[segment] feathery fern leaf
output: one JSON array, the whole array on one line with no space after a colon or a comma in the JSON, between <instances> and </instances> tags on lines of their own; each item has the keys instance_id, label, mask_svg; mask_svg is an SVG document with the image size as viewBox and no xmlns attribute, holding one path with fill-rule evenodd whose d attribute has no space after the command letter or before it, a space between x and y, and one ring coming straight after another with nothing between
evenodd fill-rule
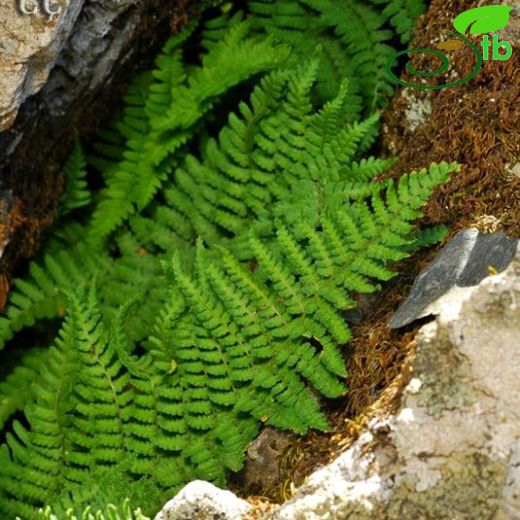
<instances>
[{"instance_id":1,"label":"feathery fern leaf","mask_svg":"<svg viewBox=\"0 0 520 520\"><path fill-rule=\"evenodd\" d=\"M167 45L158 63L161 68L163 60L169 58L166 75L160 67L154 75L148 74L134 84L127 98L127 103L131 104L125 111L128 120L123 131L130 149L125 155L124 159L110 177L92 221L92 237L98 240L106 237L133 213L142 211L177 164L176 153L195 133L197 124L211 108L220 95L255 75L280 66L287 58L289 49L269 39L248 38L249 23L240 23L228 30L225 37L202 58L202 65L191 70L185 76L176 46L183 38L178 38Z\"/></svg>"},{"instance_id":2,"label":"feathery fern leaf","mask_svg":"<svg viewBox=\"0 0 520 520\"><path fill-rule=\"evenodd\" d=\"M28 519L34 518L38 507L43 506L50 501L54 494L68 482L64 472L69 446L64 433L68 423L67 414L71 407L70 391L77 369L75 352L70 348L72 337L72 323L66 322L56 342L56 346L51 348L34 389L35 401L26 408L26 415L30 428L28 429L19 422L15 422L12 433L8 433L6 443L0 447L0 461L2 468L0 475L0 511L4 518L13 518L19 515Z\"/></svg>"},{"instance_id":3,"label":"feathery fern leaf","mask_svg":"<svg viewBox=\"0 0 520 520\"><path fill-rule=\"evenodd\" d=\"M150 518L144 515L139 508L134 510L131 506L129 500L126 500L121 507L110 504L102 510L96 510L89 505L78 517L74 512L69 510L63 515L57 516L50 507L41 510L40 513L39 520L151 520Z\"/></svg>"},{"instance_id":4,"label":"feathery fern leaf","mask_svg":"<svg viewBox=\"0 0 520 520\"><path fill-rule=\"evenodd\" d=\"M337 97L317 113L311 100L319 62L315 59L292 70L273 73L264 78L253 92L249 105L241 103L238 114L232 114L227 125L221 131L217 140L209 139L201 153L202 161L193 155L187 155L183 165L176 172L175 179L168 184L165 193L168 210L161 206L154 216L154 221L161 221L160 211L182 225L181 230L169 229L170 243L176 234L189 241L199 235L211 243L226 235L240 235L252 219L269 213L272 204L290 195L292 183L309 176L316 179L326 176L339 179L349 167L349 176L365 180L363 186L367 187L365 176L378 174L390 163L373 161L356 166L352 161L364 139L374 130L376 118L371 118L360 124L345 125L344 110L347 99L347 84L343 84ZM149 236L153 236L153 225L147 226Z\"/></svg>"},{"instance_id":5,"label":"feathery fern leaf","mask_svg":"<svg viewBox=\"0 0 520 520\"><path fill-rule=\"evenodd\" d=\"M401 43L405 44L411 39L415 23L419 15L423 13L426 7L424 0L369 0L376 5L384 5L383 15L387 17L401 39Z\"/></svg>"},{"instance_id":6,"label":"feathery fern leaf","mask_svg":"<svg viewBox=\"0 0 520 520\"><path fill-rule=\"evenodd\" d=\"M317 45L321 46L324 57L321 64L319 92L322 100L327 100L336 94L342 80L348 78L352 86L350 100L353 107L358 107L351 112L354 117L358 116L360 109L364 108L365 112L372 113L375 107L380 106L393 92L393 87L385 75L385 64L388 58L394 51L388 44L394 34L385 28L387 17L369 4L356 0L296 0L253 0L250 5L256 27L292 45L296 53L304 57L309 55ZM360 106L358 95L363 98L363 107Z\"/></svg>"},{"instance_id":7,"label":"feathery fern leaf","mask_svg":"<svg viewBox=\"0 0 520 520\"><path fill-rule=\"evenodd\" d=\"M31 262L29 269L30 276L26 279L15 279L13 283L14 289L10 295L9 303L5 311L5 315L0 318L0 349L4 347L6 342L12 338L14 333L31 326L38 320L64 316L66 304L66 299L63 293L58 290L80 285L97 271L102 271L107 265L108 258L104 254L92 251L87 243L79 242L74 248L60 250L54 254L45 254L41 262L35 261Z\"/></svg>"},{"instance_id":8,"label":"feathery fern leaf","mask_svg":"<svg viewBox=\"0 0 520 520\"><path fill-rule=\"evenodd\" d=\"M62 197L60 209L60 216L64 216L76 209L83 207L89 204L91 200L91 193L87 186L86 177L86 160L80 143L77 139L70 158L64 167L64 172L66 184L65 191Z\"/></svg>"},{"instance_id":9,"label":"feathery fern leaf","mask_svg":"<svg viewBox=\"0 0 520 520\"><path fill-rule=\"evenodd\" d=\"M7 377L0 382L0 429L2 429L7 421L15 412L24 410L27 404L36 397L33 388L42 365L45 362L47 353L45 349L37 348L33 348L27 354L23 355L16 367Z\"/></svg>"}]
</instances>

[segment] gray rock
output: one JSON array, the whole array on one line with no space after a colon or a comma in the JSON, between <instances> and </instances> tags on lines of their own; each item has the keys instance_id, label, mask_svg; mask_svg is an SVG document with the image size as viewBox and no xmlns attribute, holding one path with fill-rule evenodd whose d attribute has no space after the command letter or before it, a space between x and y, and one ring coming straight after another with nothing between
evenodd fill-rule
<instances>
[{"instance_id":1,"label":"gray rock","mask_svg":"<svg viewBox=\"0 0 520 520\"><path fill-rule=\"evenodd\" d=\"M56 62L58 56L74 25L83 6L83 0L67 2L53 3L53 9L59 9L59 13L51 17L41 11L40 5L34 2L24 2L12 0L0 3L0 33L2 37L0 43L0 132L9 127L15 119L19 107L28 97L36 93L47 80L49 72Z\"/></svg>"},{"instance_id":2,"label":"gray rock","mask_svg":"<svg viewBox=\"0 0 520 520\"><path fill-rule=\"evenodd\" d=\"M94 90L113 72L114 65L121 57L125 46L140 20L144 9L130 9L141 2L143 8L148 3L135 0L108 0L101 2L90 0L55 1L51 3L58 11L52 18L42 12L41 3L33 1L11 0L0 5L0 34L2 38L0 45L0 133L10 127L24 101L37 92L45 85L50 106L49 111L51 115L63 115L80 90L85 95ZM24 14L16 5L23 5L35 7L33 14ZM48 86L49 73L52 69L56 69Z\"/></svg>"},{"instance_id":3,"label":"gray rock","mask_svg":"<svg viewBox=\"0 0 520 520\"><path fill-rule=\"evenodd\" d=\"M490 267L499 273L506 268L514 257L518 241L510 238L501 232L489 234L484 234L475 229L468 229L460 232L446 245L427 268L418 276L413 285L410 294L389 321L389 327L398 328L406 325L422 317L438 314L443 307L458 299L459 288L473 286L489 275Z\"/></svg>"},{"instance_id":4,"label":"gray rock","mask_svg":"<svg viewBox=\"0 0 520 520\"><path fill-rule=\"evenodd\" d=\"M314 473L297 492L294 498L272 513L268 520L397 520L410 519L433 520L441 519L460 520L486 519L495 520L520 520L520 247L516 259L505 272L485 279L477 286L460 289L457 304L443 310L436 320L423 327L418 334L415 358L411 360L412 371L395 415L373 419L365 433L330 465Z\"/></svg>"},{"instance_id":5,"label":"gray rock","mask_svg":"<svg viewBox=\"0 0 520 520\"><path fill-rule=\"evenodd\" d=\"M246 456L246 461L242 472L244 489L249 493L255 494L267 489L272 489L281 484L282 475L280 475L280 462L286 450L294 440L294 435L288 432L266 427L260 434L251 444L248 448Z\"/></svg>"},{"instance_id":6,"label":"gray rock","mask_svg":"<svg viewBox=\"0 0 520 520\"><path fill-rule=\"evenodd\" d=\"M192 482L184 487L173 499L169 501L157 515L154 520L241 520L245 514L249 512L251 508L250 504L240 499L230 491L222 490L207 482L198 480Z\"/></svg>"},{"instance_id":7,"label":"gray rock","mask_svg":"<svg viewBox=\"0 0 520 520\"><path fill-rule=\"evenodd\" d=\"M135 32L141 20L143 9L147 2L139 2L139 0L105 0L101 2L87 1L78 22L72 31L65 47L57 59L53 73L46 85L43 93L50 117L59 118L64 116L71 105L77 99L81 92L85 95L94 92L113 74L116 64L129 53L128 44L130 35Z\"/></svg>"}]
</instances>

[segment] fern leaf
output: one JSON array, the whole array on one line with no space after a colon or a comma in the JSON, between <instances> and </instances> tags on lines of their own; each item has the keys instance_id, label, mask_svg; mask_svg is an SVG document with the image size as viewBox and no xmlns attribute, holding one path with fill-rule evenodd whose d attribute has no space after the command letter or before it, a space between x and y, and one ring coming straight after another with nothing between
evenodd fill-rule
<instances>
[{"instance_id":1,"label":"fern leaf","mask_svg":"<svg viewBox=\"0 0 520 520\"><path fill-rule=\"evenodd\" d=\"M4 428L6 422L16 411L22 411L29 402L33 400L36 396L33 389L33 385L37 381L41 367L45 361L47 353L45 349L37 348L31 350L21 358L15 369L4 379L0 383L0 428Z\"/></svg>"},{"instance_id":2,"label":"fern leaf","mask_svg":"<svg viewBox=\"0 0 520 520\"><path fill-rule=\"evenodd\" d=\"M64 173L66 184L65 191L61 199L60 216L64 216L76 209L83 207L89 204L91 200L91 193L87 186L86 177L86 160L80 142L76 140L72 153L68 161L64 167Z\"/></svg>"},{"instance_id":3,"label":"fern leaf","mask_svg":"<svg viewBox=\"0 0 520 520\"><path fill-rule=\"evenodd\" d=\"M242 23L234 26L227 32L226 37L203 58L201 67L195 69L182 81L173 82L170 97L173 105L161 107L160 114L149 103L158 103L155 96L149 102L150 89L158 90L149 74L143 81L134 85L128 102L135 98L134 106L127 109L130 130L127 143L130 148L118 169L110 178L102 199L94 215L92 225L93 230L92 237L97 240L103 239L135 211L142 211L151 200L158 189L176 165L175 152L186 143L195 130L195 126L212 107L218 97L230 88L259 73L275 68L287 59L288 49L268 39L260 40L246 37L249 24ZM164 89L162 71L156 72L160 89ZM160 103L164 104L168 99L162 96ZM148 118L145 108L148 102ZM180 61L179 65L176 70L180 74ZM172 52L169 46L166 52Z\"/></svg>"},{"instance_id":4,"label":"fern leaf","mask_svg":"<svg viewBox=\"0 0 520 520\"><path fill-rule=\"evenodd\" d=\"M81 285L92 274L106 266L107 259L105 255L92 251L87 244L80 242L72 249L68 250L62 249L56 254L45 254L41 262L35 261L30 264L29 269L30 275L28 279L15 279L13 283L14 289L11 294L4 316L0 318L0 348L4 347L6 342L12 338L15 332L34 325L37 320L60 317L64 315L66 307L66 298L60 289Z\"/></svg>"},{"instance_id":5,"label":"fern leaf","mask_svg":"<svg viewBox=\"0 0 520 520\"><path fill-rule=\"evenodd\" d=\"M87 506L81 514L77 516L70 510L63 515L57 516L50 507L40 510L38 519L41 520L102 520L150 520L150 518L143 515L142 511L139 508L135 509L132 508L129 500L126 500L120 508L110 503L104 510L96 510L90 506Z\"/></svg>"},{"instance_id":6,"label":"fern leaf","mask_svg":"<svg viewBox=\"0 0 520 520\"><path fill-rule=\"evenodd\" d=\"M0 512L8 518L20 515L28 519L34 518L38 507L45 505L49 500L67 481L62 472L66 462L68 445L64 433L67 423L67 413L70 409L70 389L77 370L75 354L70 347L72 328L70 324L66 322L55 347L50 349L46 364L42 368L33 393L37 396L34 403L27 407L26 414L30 426L29 430L17 421L13 433L8 434L6 443L0 447L2 470L0 477Z\"/></svg>"},{"instance_id":7,"label":"fern leaf","mask_svg":"<svg viewBox=\"0 0 520 520\"><path fill-rule=\"evenodd\" d=\"M401 43L405 44L411 40L416 21L420 14L424 12L426 5L423 0L369 0L376 5L384 5L383 14L387 17L401 39Z\"/></svg>"}]
</instances>

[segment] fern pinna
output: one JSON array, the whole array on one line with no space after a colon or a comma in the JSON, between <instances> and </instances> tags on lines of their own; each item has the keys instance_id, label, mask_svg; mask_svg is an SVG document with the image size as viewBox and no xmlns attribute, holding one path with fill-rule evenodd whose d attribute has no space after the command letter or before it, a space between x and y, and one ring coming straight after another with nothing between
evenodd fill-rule
<instances>
[{"instance_id":1,"label":"fern pinna","mask_svg":"<svg viewBox=\"0 0 520 520\"><path fill-rule=\"evenodd\" d=\"M188 481L200 478L225 486L227 472L241 469L245 451L263 423L303 434L312 428L326 431L328 424L319 397L337 398L348 391L342 347L351 337L342 313L356 305L353 293L373 292L394 274L388 265L439 239L440 230L418 231L414 224L435 187L447 181L457 165L441 164L391 180L377 181L394 161L362 157L376 136L377 115L358 121L349 88L356 80L344 77L335 85L321 81L328 50L323 45L303 61L301 44L273 31L266 37L261 26L280 24L283 3L256 2L250 6L255 15L244 23L241 12L209 22L201 37L207 51L198 65L187 65L181 48L194 29L171 40L160 55L154 71L139 76L130 87L120 118L101 133L90 163L100 170L106 185L95 194L88 191L82 151L77 147L66 169L69 186L61 220L41 260L31 264L27 279L18 280L0 327L1 347L23 329L65 314L58 337L50 348L30 351L0 386L0 418L8 431L0 452L0 512L7 518L145 518ZM319 10L321 25L333 21L337 9L327 2L301 1L283 15ZM251 89L250 94L221 122L222 112ZM340 45L341 30L326 34ZM353 1L344 8L361 9ZM14 415L23 408L26 418ZM134 513L130 503L143 508Z\"/></svg>"}]
</instances>

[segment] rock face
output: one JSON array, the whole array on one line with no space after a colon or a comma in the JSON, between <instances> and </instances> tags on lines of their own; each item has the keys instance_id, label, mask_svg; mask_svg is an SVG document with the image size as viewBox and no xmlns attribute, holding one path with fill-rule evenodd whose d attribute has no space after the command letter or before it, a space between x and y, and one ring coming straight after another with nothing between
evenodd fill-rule
<instances>
[{"instance_id":1,"label":"rock face","mask_svg":"<svg viewBox=\"0 0 520 520\"><path fill-rule=\"evenodd\" d=\"M204 481L194 481L183 488L175 498L168 502L154 520L240 520L252 507L246 502L236 497L232 492L222 490Z\"/></svg>"},{"instance_id":2,"label":"rock face","mask_svg":"<svg viewBox=\"0 0 520 520\"><path fill-rule=\"evenodd\" d=\"M47 79L50 69L55 63L59 52L67 39L83 5L83 1L70 2L64 9L64 5L52 5L52 14L41 11L37 3L9 0L0 4L0 33L2 37L0 44L0 133L8 128L15 119L18 109L27 97L37 92Z\"/></svg>"},{"instance_id":3,"label":"rock face","mask_svg":"<svg viewBox=\"0 0 520 520\"><path fill-rule=\"evenodd\" d=\"M416 279L409 295L391 319L389 323L390 327L397 328L407 325L417 319L430 315L436 315L453 300L457 305L460 288L476 285L489 274L489 269L499 272L503 271L513 259L519 240L510 238L501 232L491 233L481 233L476 229L465 229L457 234L441 251L431 263Z\"/></svg>"},{"instance_id":4,"label":"rock face","mask_svg":"<svg viewBox=\"0 0 520 520\"><path fill-rule=\"evenodd\" d=\"M372 421L368 429L351 448L330 465L313 474L292 500L273 513L271 520L355 519L360 520L445 519L464 520L477 519L520 520L520 248L516 258L507 270L459 293L459 305L449 307L433 322L423 327L418 336L412 377L405 389L399 411L395 416Z\"/></svg>"},{"instance_id":5,"label":"rock face","mask_svg":"<svg viewBox=\"0 0 520 520\"><path fill-rule=\"evenodd\" d=\"M129 35L136 27L140 19L139 10L129 9L140 1L134 0L111 0L100 2L86 0L41 2L33 0L9 0L0 4L0 33L2 37L0 44L0 133L11 126L22 103L30 96L36 93L47 81L51 69L56 65L62 72L53 78L56 87L59 82L63 88L65 76L69 87L56 96L56 101L61 101L63 97L73 99L77 87L87 92L97 87L112 71L114 63L118 60ZM128 15L122 24L124 14ZM115 21L121 25L114 26ZM62 53L66 46L68 51Z\"/></svg>"},{"instance_id":6,"label":"rock face","mask_svg":"<svg viewBox=\"0 0 520 520\"><path fill-rule=\"evenodd\" d=\"M247 493L255 494L259 491L272 489L280 484L281 476L279 472L280 460L286 450L294 440L294 436L287 432L268 427L267 426L251 444L247 450L245 466L242 472L243 480L243 487Z\"/></svg>"}]
</instances>

